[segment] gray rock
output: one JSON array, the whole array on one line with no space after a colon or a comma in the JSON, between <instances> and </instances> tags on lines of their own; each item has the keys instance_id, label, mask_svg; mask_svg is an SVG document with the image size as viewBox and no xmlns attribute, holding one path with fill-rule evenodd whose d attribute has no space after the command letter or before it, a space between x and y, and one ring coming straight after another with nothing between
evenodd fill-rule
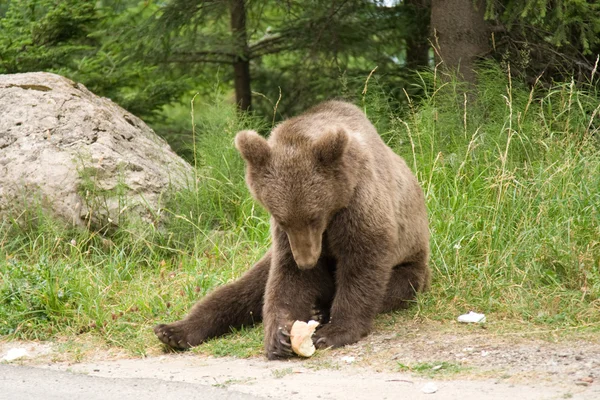
<instances>
[{"instance_id":1,"label":"gray rock","mask_svg":"<svg viewBox=\"0 0 600 400\"><path fill-rule=\"evenodd\" d=\"M55 74L37 72L21 74L0 75L0 216L15 215L38 204L58 219L77 226L86 226L95 229L109 229L118 225L125 215L138 217L146 221L157 221L167 191L185 186L192 175L192 167L173 152L167 143L159 137L142 121L108 99L96 96L82 85Z\"/></svg>"}]
</instances>

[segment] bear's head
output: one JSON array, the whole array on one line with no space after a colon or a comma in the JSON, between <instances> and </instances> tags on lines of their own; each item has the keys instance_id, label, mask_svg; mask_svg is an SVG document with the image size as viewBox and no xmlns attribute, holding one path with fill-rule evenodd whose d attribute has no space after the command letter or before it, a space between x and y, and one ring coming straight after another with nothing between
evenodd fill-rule
<instances>
[{"instance_id":1,"label":"bear's head","mask_svg":"<svg viewBox=\"0 0 600 400\"><path fill-rule=\"evenodd\" d=\"M237 134L235 140L236 147L246 162L246 180L251 193L268 211L279 228L287 234L294 259L299 268L306 269L314 267L321 255L323 234L335 214L350 203L357 181L356 160L349 148L351 139L344 129L338 128L327 132L315 138L299 134L279 134L275 140L268 141L253 131L242 131Z\"/></svg>"}]
</instances>

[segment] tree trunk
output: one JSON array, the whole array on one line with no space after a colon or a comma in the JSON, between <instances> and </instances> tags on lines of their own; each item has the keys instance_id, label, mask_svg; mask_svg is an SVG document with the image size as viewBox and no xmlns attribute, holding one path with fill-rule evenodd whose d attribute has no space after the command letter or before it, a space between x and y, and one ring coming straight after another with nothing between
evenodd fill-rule
<instances>
[{"instance_id":1,"label":"tree trunk","mask_svg":"<svg viewBox=\"0 0 600 400\"><path fill-rule=\"evenodd\" d=\"M476 77L473 69L476 58L490 51L489 34L489 27L484 19L485 9L485 0L432 0L431 17L432 41L436 48L436 62L442 62L445 67L452 70L457 70L462 79L472 84L476 83Z\"/></svg>"},{"instance_id":2,"label":"tree trunk","mask_svg":"<svg viewBox=\"0 0 600 400\"><path fill-rule=\"evenodd\" d=\"M414 24L414 28L406 42L406 67L412 69L419 69L426 68L429 64L429 51L430 47L429 40L430 18L431 11L430 10L431 0L405 0L404 3Z\"/></svg>"},{"instance_id":3,"label":"tree trunk","mask_svg":"<svg viewBox=\"0 0 600 400\"><path fill-rule=\"evenodd\" d=\"M236 102L240 110L247 111L251 109L251 82L249 60L249 49L247 41L246 26L246 14L244 0L230 0L231 25L231 29L235 45L235 54L233 62L234 74L234 82L236 97Z\"/></svg>"}]
</instances>

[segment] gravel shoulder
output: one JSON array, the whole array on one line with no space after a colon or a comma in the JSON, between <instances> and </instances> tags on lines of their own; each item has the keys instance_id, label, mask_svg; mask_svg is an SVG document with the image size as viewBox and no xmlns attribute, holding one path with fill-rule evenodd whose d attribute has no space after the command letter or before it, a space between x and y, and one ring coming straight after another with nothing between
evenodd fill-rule
<instances>
[{"instance_id":1,"label":"gravel shoulder","mask_svg":"<svg viewBox=\"0 0 600 400\"><path fill-rule=\"evenodd\" d=\"M530 335L494 334L474 329L443 331L409 325L404 331L376 333L356 344L340 349L321 352L309 359L270 362L261 357L246 359L207 356L193 352L164 354L160 348L152 348L144 359L112 351L96 351L75 362L57 354L54 344L33 342L0 342L0 360L13 348L25 349L27 356L3 363L18 364L100 378L127 381L142 379L218 388L233 393L242 393L261 398L290 399L393 399L402 393L403 397L416 399L436 397L442 399L504 399L514 397L522 399L558 399L563 398L600 399L600 345L596 334L558 339L548 335Z\"/></svg>"}]
</instances>

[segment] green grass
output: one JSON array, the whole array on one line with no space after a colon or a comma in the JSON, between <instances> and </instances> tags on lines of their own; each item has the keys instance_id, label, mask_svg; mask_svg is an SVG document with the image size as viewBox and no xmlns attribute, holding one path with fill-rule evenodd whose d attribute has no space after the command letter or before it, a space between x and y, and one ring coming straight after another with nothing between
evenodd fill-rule
<instances>
[{"instance_id":1,"label":"green grass","mask_svg":"<svg viewBox=\"0 0 600 400\"><path fill-rule=\"evenodd\" d=\"M405 372L411 372L432 378L436 377L452 375L466 371L468 368L455 363L444 362L434 362L416 363L409 365L398 363L398 371Z\"/></svg>"},{"instance_id":2,"label":"green grass","mask_svg":"<svg viewBox=\"0 0 600 400\"><path fill-rule=\"evenodd\" d=\"M492 67L482 71L475 96L463 96L460 85L450 79L423 75L426 97L403 112L394 110L379 93L369 91L361 103L385 140L412 166L424 189L430 218L433 279L431 291L420 297L412 309L379 318L388 330L407 320L449 322L470 309L486 313L490 331L506 329L600 332L600 152L598 122L600 96L574 87L569 83L529 90ZM168 219L164 230L132 222L106 238L98 234L65 229L34 208L17 218L0 222L0 335L9 338L53 340L71 343L90 341L140 354L161 349L150 328L156 323L181 319L193 303L214 288L237 278L269 247L268 216L250 197L243 180L243 163L232 145L235 133L250 126L263 130L267 127L254 118L239 119L226 103L217 100L210 104L196 104L194 135L197 177L188 189L171 194L165 210ZM244 357L262 354L262 329L258 326L210 342L193 351Z\"/></svg>"},{"instance_id":3,"label":"green grass","mask_svg":"<svg viewBox=\"0 0 600 400\"><path fill-rule=\"evenodd\" d=\"M240 358L246 358L263 354L263 338L262 325L254 327L238 329L231 335L206 341L202 346L196 347L193 351L203 354L208 354L216 356L228 356Z\"/></svg>"},{"instance_id":4,"label":"green grass","mask_svg":"<svg viewBox=\"0 0 600 400\"><path fill-rule=\"evenodd\" d=\"M465 113L455 90L439 89L440 100L433 97L411 114L406 123L399 121L399 136L410 135L410 141L400 151L415 167L426 194L430 218L432 257L435 279L432 294L424 298L423 307L444 310L427 317L444 319L471 309L494 314L494 319L514 319L557 326L578 326L598 323L600 304L600 157L594 107L598 107L598 97L578 91L570 84L528 92L505 80L503 94L499 89L503 75L498 71L483 73L477 103Z\"/></svg>"},{"instance_id":5,"label":"green grass","mask_svg":"<svg viewBox=\"0 0 600 400\"><path fill-rule=\"evenodd\" d=\"M283 369L278 369L272 370L272 374L274 378L279 379L283 378L283 377L294 373L292 368L285 368Z\"/></svg>"}]
</instances>

